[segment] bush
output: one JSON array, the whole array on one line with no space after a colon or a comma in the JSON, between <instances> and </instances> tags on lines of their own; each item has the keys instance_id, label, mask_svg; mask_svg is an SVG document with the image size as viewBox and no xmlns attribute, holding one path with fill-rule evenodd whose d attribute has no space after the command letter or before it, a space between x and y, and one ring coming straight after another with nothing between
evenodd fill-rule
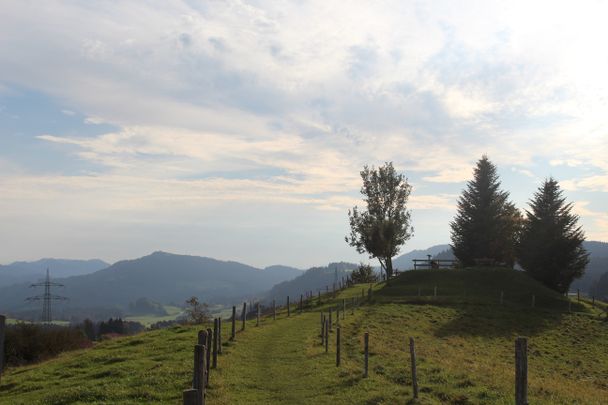
<instances>
[{"instance_id":1,"label":"bush","mask_svg":"<svg viewBox=\"0 0 608 405\"><path fill-rule=\"evenodd\" d=\"M13 325L8 325L6 330L5 341L5 350L7 365L16 366L35 363L57 355L61 352L89 347L91 343L81 329L73 327L68 327L53 325L44 325L24 323L20 323Z\"/></svg>"},{"instance_id":2,"label":"bush","mask_svg":"<svg viewBox=\"0 0 608 405\"><path fill-rule=\"evenodd\" d=\"M186 301L186 311L187 319L189 323L197 324L201 324L207 322L211 319L211 316L208 308L208 304L199 302L198 297L193 296Z\"/></svg>"},{"instance_id":3,"label":"bush","mask_svg":"<svg viewBox=\"0 0 608 405\"><path fill-rule=\"evenodd\" d=\"M377 282L378 278L371 265L361 263L357 269L352 272L351 278L354 283L370 283Z\"/></svg>"}]
</instances>

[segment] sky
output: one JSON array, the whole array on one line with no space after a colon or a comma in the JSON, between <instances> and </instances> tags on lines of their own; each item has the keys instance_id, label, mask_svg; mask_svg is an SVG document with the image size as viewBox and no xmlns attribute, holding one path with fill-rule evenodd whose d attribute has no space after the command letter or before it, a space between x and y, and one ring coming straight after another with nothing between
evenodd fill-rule
<instances>
[{"instance_id":1,"label":"sky","mask_svg":"<svg viewBox=\"0 0 608 405\"><path fill-rule=\"evenodd\" d=\"M305 268L334 261L368 260L345 243L349 208L360 205L361 168L392 161L413 187L409 204L415 233L402 252L450 242L449 224L456 211L456 202L478 159L485 153L498 168L503 187L522 210L546 177L556 177L579 217L588 239L608 241L608 57L606 50L608 3L599 1L262 1L53 1L3 0L0 13L0 263L49 257L103 259L110 262L143 256L157 250L205 256L263 266L280 263Z\"/></svg>"}]
</instances>

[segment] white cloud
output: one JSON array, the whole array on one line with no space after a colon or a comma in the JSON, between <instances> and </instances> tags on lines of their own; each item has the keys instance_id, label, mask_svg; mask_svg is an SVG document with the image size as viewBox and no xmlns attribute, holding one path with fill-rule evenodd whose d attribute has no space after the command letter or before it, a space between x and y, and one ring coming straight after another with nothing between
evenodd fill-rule
<instances>
[{"instance_id":1,"label":"white cloud","mask_svg":"<svg viewBox=\"0 0 608 405\"><path fill-rule=\"evenodd\" d=\"M173 210L226 201L252 202L267 201L318 208L330 212L354 205L362 165L390 161L422 185L423 194L412 193L412 205L418 209L448 211L455 203L449 187L470 179L475 161L486 152L494 162L528 178L550 176L548 165L581 169L562 185L568 190L607 192L608 124L604 121L608 110L608 61L601 51L608 29L602 20L607 6L592 2L574 5L564 2L404 2L400 1L366 2L257 2L253 4L235 0L194 5L184 0L159 3L6 2L0 10L0 78L11 86L34 89L62 101L63 114L79 113L89 125L108 123L118 128L114 132L92 135L45 131L37 139L96 167L95 172L57 174L55 170L42 176L4 176L0 182L25 201L54 197L60 206L78 201L72 212L90 216L100 212L138 211ZM0 94L12 91L0 82ZM439 191L430 196L424 187ZM20 199L11 198L18 211ZM598 229L608 229L597 220Z\"/></svg>"}]
</instances>

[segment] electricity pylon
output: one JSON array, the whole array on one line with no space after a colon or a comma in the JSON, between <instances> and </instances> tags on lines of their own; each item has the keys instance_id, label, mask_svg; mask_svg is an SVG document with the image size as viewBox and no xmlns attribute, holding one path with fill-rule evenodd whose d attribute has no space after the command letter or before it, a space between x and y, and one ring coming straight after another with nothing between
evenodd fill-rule
<instances>
[{"instance_id":1,"label":"electricity pylon","mask_svg":"<svg viewBox=\"0 0 608 405\"><path fill-rule=\"evenodd\" d=\"M43 301L43 309L42 318L43 322L48 323L52 322L52 301L64 301L68 300L68 298L61 296L51 294L51 287L64 287L64 285L50 281L49 270L47 267L46 274L46 281L39 283L31 284L29 288L36 287L44 287L44 294L35 296L29 297L25 300L30 302L37 301Z\"/></svg>"}]
</instances>

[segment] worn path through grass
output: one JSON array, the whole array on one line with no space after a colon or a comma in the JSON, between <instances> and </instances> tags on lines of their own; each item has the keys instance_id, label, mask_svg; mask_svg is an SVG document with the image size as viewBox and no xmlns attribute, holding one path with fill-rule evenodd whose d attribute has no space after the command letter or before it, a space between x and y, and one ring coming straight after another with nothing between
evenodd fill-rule
<instances>
[{"instance_id":1,"label":"worn path through grass","mask_svg":"<svg viewBox=\"0 0 608 405\"><path fill-rule=\"evenodd\" d=\"M308 312L275 322L270 319L264 319L259 328L251 327L243 334L237 335L238 350L231 350L232 343L227 346L227 355L222 357L222 365L216 377L218 388L210 388L210 395L214 403L237 404L263 403L284 404L310 403L321 400L322 396L333 394L335 379L328 375L330 370L336 375L336 369L331 367L335 358L331 353L325 354L320 344L320 339L316 339L319 323L319 314Z\"/></svg>"}]
</instances>

